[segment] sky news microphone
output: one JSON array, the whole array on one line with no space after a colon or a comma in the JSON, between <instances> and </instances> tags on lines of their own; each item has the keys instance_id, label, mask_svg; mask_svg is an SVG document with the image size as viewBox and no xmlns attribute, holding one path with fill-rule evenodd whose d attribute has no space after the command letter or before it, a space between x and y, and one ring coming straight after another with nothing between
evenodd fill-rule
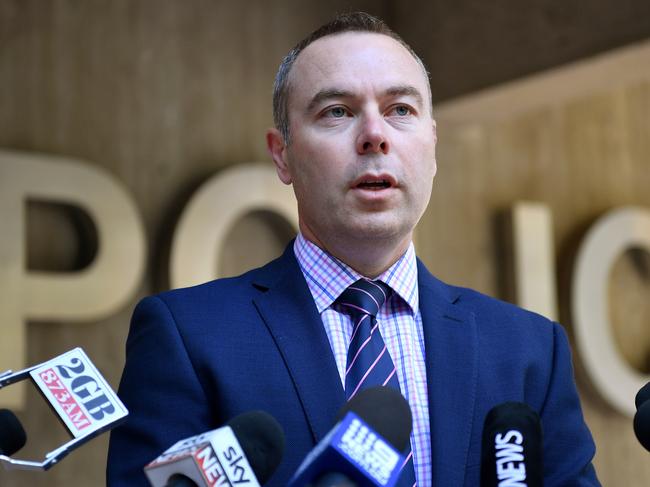
<instances>
[{"instance_id":1,"label":"sky news microphone","mask_svg":"<svg viewBox=\"0 0 650 487\"><path fill-rule=\"evenodd\" d=\"M485 419L482 441L481 476L481 487L543 487L542 440L542 429L538 414L526 404L518 402L506 402L495 407L489 411Z\"/></svg>"},{"instance_id":2,"label":"sky news microphone","mask_svg":"<svg viewBox=\"0 0 650 487\"><path fill-rule=\"evenodd\" d=\"M0 455L11 456L22 448L26 443L26 434L22 425L13 412L7 409L0 409Z\"/></svg>"},{"instance_id":3,"label":"sky news microphone","mask_svg":"<svg viewBox=\"0 0 650 487\"><path fill-rule=\"evenodd\" d=\"M650 382L643 387L638 392L635 399L636 410L633 423L635 435L640 443L646 450L650 451Z\"/></svg>"},{"instance_id":4,"label":"sky news microphone","mask_svg":"<svg viewBox=\"0 0 650 487\"><path fill-rule=\"evenodd\" d=\"M289 483L289 487L302 487L306 486L321 487L392 487L397 481L405 458L399 453L404 450L408 444L412 427L412 415L407 402L397 390L387 387L373 387L360 392L341 409L338 418L338 422L332 429L307 456Z\"/></svg>"},{"instance_id":5,"label":"sky news microphone","mask_svg":"<svg viewBox=\"0 0 650 487\"><path fill-rule=\"evenodd\" d=\"M279 423L268 413L261 411L253 411L236 416L221 428L179 441L145 467L145 473L152 486L157 487L231 486L244 485L248 487L258 487L267 482L281 461L285 444L284 433Z\"/></svg>"}]
</instances>

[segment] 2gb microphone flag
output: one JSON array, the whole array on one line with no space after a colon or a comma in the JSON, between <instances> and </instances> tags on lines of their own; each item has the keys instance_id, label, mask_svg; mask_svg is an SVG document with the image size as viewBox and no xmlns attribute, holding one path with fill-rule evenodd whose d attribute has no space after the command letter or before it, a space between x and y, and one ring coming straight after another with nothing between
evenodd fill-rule
<instances>
[{"instance_id":1,"label":"2gb microphone flag","mask_svg":"<svg viewBox=\"0 0 650 487\"><path fill-rule=\"evenodd\" d=\"M15 372L11 370L0 373L0 389L15 383L31 378L52 408L71 434L72 439L46 454L44 461L16 459L6 455L0 455L0 462L6 469L47 470L59 462L72 451L101 433L116 426L124 421L128 415L127 409L81 348L78 347L50 360Z\"/></svg>"},{"instance_id":2,"label":"2gb microphone flag","mask_svg":"<svg viewBox=\"0 0 650 487\"><path fill-rule=\"evenodd\" d=\"M72 436L76 438L87 436L97 432L127 416L128 412L123 404L81 348L75 348L44 363L29 372L32 379L66 426Z\"/></svg>"}]
</instances>

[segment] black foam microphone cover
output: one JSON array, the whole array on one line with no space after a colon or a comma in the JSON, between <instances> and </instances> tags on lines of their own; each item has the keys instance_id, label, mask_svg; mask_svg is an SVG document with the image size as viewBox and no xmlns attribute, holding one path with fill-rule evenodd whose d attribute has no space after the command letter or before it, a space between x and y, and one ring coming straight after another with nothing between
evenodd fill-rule
<instances>
[{"instance_id":1,"label":"black foam microphone cover","mask_svg":"<svg viewBox=\"0 0 650 487\"><path fill-rule=\"evenodd\" d=\"M650 382L643 387L638 392L635 399L635 403L637 411L634 417L633 425L635 434L638 440L646 450L650 451Z\"/></svg>"},{"instance_id":2,"label":"black foam microphone cover","mask_svg":"<svg viewBox=\"0 0 650 487\"><path fill-rule=\"evenodd\" d=\"M20 422L13 412L7 409L0 409L0 454L9 456L20 450L26 443L26 434L24 429Z\"/></svg>"},{"instance_id":3,"label":"black foam microphone cover","mask_svg":"<svg viewBox=\"0 0 650 487\"><path fill-rule=\"evenodd\" d=\"M650 400L647 401L639 407L634 417L633 425L635 434L638 440L646 450L650 451Z\"/></svg>"},{"instance_id":4,"label":"black foam microphone cover","mask_svg":"<svg viewBox=\"0 0 650 487\"><path fill-rule=\"evenodd\" d=\"M349 411L354 412L369 426L386 440L398 451L403 451L408 444L412 428L412 415L408 403L398 390L381 385L363 390L357 394L341 408L337 420L341 420Z\"/></svg>"},{"instance_id":5,"label":"black foam microphone cover","mask_svg":"<svg viewBox=\"0 0 650 487\"><path fill-rule=\"evenodd\" d=\"M481 487L495 487L519 481L530 487L543 487L543 476L542 453L543 444L541 423L538 414L527 405L519 402L506 402L495 407L489 411L485 419L482 441L481 462Z\"/></svg>"},{"instance_id":6,"label":"black foam microphone cover","mask_svg":"<svg viewBox=\"0 0 650 487\"><path fill-rule=\"evenodd\" d=\"M244 453L260 484L265 484L277 468L283 456L285 445L285 436L281 425L269 414L263 411L251 411L237 416L230 420L227 424L233 431Z\"/></svg>"}]
</instances>

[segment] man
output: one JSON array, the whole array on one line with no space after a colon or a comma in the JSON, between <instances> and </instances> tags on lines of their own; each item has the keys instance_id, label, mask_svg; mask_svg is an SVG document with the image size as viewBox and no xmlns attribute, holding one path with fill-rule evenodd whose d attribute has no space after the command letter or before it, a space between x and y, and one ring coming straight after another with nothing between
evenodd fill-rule
<instances>
[{"instance_id":1,"label":"man","mask_svg":"<svg viewBox=\"0 0 650 487\"><path fill-rule=\"evenodd\" d=\"M275 128L267 132L267 144L282 183L293 185L298 205L300 233L279 259L243 275L145 299L136 309L127 346L127 361L119 393L132 413L128 422L112 434L107 477L110 485L146 485L141 467L177 440L215 428L238 413L261 408L277 418L285 430L288 445L283 462L268 485L284 486L308 451L328 432L341 405L361 387L369 371L356 384L349 378L362 352L352 348L364 318L373 324L367 344L379 339L382 364L389 366L386 382L399 388L413 410L412 463L404 468L403 480L414 475L418 486L475 486L479 484L481 435L484 417L490 408L505 401L523 401L539 412L544 425L545 485L598 485L591 463L595 448L584 422L573 380L567 338L559 326L543 318L469 290L449 286L435 279L416 258L412 243L413 230L428 202L435 173L436 126L432 116L428 78L422 62L398 36L375 18L362 13L343 15L316 31L289 53L278 73L274 95ZM376 316L350 314L349 290L366 284L379 288L386 301L377 302Z\"/></svg>"}]
</instances>

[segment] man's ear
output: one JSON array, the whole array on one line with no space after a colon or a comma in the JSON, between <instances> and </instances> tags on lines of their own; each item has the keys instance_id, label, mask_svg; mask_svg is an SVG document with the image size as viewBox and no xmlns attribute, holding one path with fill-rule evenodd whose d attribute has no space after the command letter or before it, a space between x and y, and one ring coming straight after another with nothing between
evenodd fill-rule
<instances>
[{"instance_id":1,"label":"man's ear","mask_svg":"<svg viewBox=\"0 0 650 487\"><path fill-rule=\"evenodd\" d=\"M267 130L266 137L268 151L276 167L276 171L280 180L287 185L292 183L292 177L289 165L287 162L287 156L286 145L283 137L279 130L272 128Z\"/></svg>"}]
</instances>

